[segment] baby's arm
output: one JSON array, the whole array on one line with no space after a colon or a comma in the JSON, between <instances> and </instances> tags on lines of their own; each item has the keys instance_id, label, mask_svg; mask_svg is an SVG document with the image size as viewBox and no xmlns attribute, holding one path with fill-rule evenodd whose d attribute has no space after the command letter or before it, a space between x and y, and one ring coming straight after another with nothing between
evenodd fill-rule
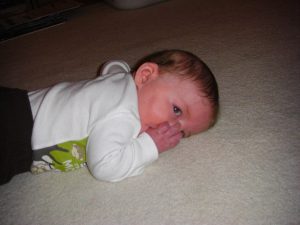
<instances>
[{"instance_id":1,"label":"baby's arm","mask_svg":"<svg viewBox=\"0 0 300 225\"><path fill-rule=\"evenodd\" d=\"M171 125L167 122L165 122L161 124L156 128L150 128L146 131L151 137L155 143L159 152L160 153L161 153L174 147L179 143L181 138L182 138L182 134L180 130L181 128L180 124L178 123Z\"/></svg>"},{"instance_id":2,"label":"baby's arm","mask_svg":"<svg viewBox=\"0 0 300 225\"><path fill-rule=\"evenodd\" d=\"M147 133L143 133L138 136L140 127L132 124L140 123L136 118L123 114L112 116L98 126L94 126L89 136L87 147L87 164L90 171L95 178L99 180L112 181L119 181L131 176L142 174L144 168L158 158L158 153L157 148L152 138Z\"/></svg>"}]
</instances>

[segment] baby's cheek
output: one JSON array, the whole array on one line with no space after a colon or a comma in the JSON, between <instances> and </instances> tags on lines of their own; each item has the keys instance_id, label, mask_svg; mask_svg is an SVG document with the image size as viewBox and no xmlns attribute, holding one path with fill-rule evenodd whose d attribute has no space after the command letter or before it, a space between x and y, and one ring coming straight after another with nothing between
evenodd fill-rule
<instances>
[{"instance_id":1,"label":"baby's cheek","mask_svg":"<svg viewBox=\"0 0 300 225\"><path fill-rule=\"evenodd\" d=\"M171 120L171 118L165 111L161 110L155 110L151 116L152 118L152 123L157 125L162 123L165 122L170 122Z\"/></svg>"}]
</instances>

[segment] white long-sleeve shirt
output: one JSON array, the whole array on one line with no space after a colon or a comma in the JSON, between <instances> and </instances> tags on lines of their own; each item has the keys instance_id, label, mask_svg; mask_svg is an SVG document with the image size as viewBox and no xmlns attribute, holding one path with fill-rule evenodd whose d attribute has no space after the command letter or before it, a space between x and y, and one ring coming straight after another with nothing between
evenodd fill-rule
<instances>
[{"instance_id":1,"label":"white long-sleeve shirt","mask_svg":"<svg viewBox=\"0 0 300 225\"><path fill-rule=\"evenodd\" d=\"M34 153L33 172L37 173L52 169L67 171L82 166L77 164L86 160L89 169L93 176L99 180L116 181L142 173L144 168L158 158L158 152L154 142L148 134L140 132L141 127L138 109L137 91L128 64L122 61L112 61L104 65L101 74L98 78L74 83L61 83L52 87L28 93L34 120L32 139L32 146ZM79 150L86 151L86 157L82 157Z\"/></svg>"}]
</instances>

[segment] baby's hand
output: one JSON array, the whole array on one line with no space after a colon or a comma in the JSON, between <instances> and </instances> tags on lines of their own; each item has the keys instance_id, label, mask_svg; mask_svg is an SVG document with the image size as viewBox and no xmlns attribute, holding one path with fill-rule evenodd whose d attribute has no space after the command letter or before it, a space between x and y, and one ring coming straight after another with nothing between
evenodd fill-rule
<instances>
[{"instance_id":1,"label":"baby's hand","mask_svg":"<svg viewBox=\"0 0 300 225\"><path fill-rule=\"evenodd\" d=\"M180 130L182 126L178 123L171 125L167 122L165 122L161 124L156 128L150 128L146 130L146 134L147 132L151 137L155 143L158 149L159 153L161 153L169 149L174 147L179 143L181 138L182 138L182 134Z\"/></svg>"}]
</instances>

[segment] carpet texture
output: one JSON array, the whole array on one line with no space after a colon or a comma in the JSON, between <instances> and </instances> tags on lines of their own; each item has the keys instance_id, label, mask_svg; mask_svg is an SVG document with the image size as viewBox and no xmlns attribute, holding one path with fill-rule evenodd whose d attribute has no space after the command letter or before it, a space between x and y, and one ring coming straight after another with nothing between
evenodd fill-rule
<instances>
[{"instance_id":1,"label":"carpet texture","mask_svg":"<svg viewBox=\"0 0 300 225\"><path fill-rule=\"evenodd\" d=\"M16 176L11 182L0 187L0 224L7 225L116 225L261 225L300 225L300 219L300 62L300 6L298 0L262 0L258 1L218 0L205 1L193 0L171 0L152 6L135 10L117 10L102 2L80 9L64 24L0 43L0 85L32 90L49 86L61 81L73 81L95 77L100 64L111 59L123 59L132 64L139 58L153 51L169 48L181 48L194 52L210 65L218 80L221 98L221 113L217 125L205 133L185 139L174 149L161 155L158 161L148 167L143 175L117 183L97 182L86 169L68 173L48 173L37 176L27 173Z\"/></svg>"}]
</instances>

